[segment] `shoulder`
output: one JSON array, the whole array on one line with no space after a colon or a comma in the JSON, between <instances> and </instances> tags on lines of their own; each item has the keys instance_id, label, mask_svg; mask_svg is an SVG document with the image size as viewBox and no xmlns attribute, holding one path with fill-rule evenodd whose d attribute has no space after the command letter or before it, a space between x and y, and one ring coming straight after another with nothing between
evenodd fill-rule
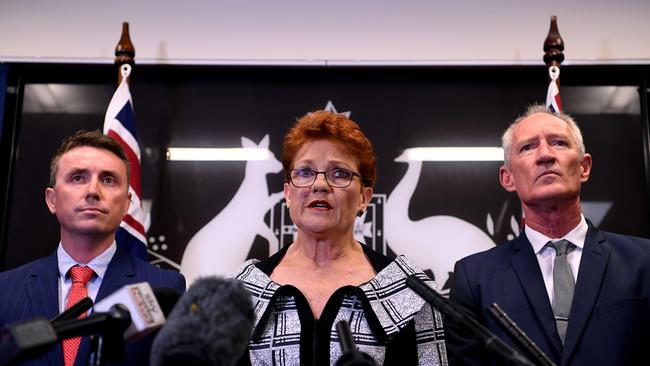
<instances>
[{"instance_id":1,"label":"shoulder","mask_svg":"<svg viewBox=\"0 0 650 366\"><path fill-rule=\"evenodd\" d=\"M650 239L603 231L596 231L594 237L596 242L600 244L612 253L629 258L629 260L638 261L646 261L650 260Z\"/></svg>"},{"instance_id":2,"label":"shoulder","mask_svg":"<svg viewBox=\"0 0 650 366\"><path fill-rule=\"evenodd\" d=\"M186 285L184 276L178 271L170 269L164 269L135 257L129 256L132 265L135 271L135 277L139 280L147 281L154 287L167 287L176 289L183 292L185 291Z\"/></svg>"},{"instance_id":3,"label":"shoulder","mask_svg":"<svg viewBox=\"0 0 650 366\"><path fill-rule=\"evenodd\" d=\"M531 246L526 238L521 236L501 244L499 244L494 247L484 251L469 255L458 261L465 266L487 266L501 262L503 258L512 256L515 250L521 248L525 245Z\"/></svg>"},{"instance_id":4,"label":"shoulder","mask_svg":"<svg viewBox=\"0 0 650 366\"><path fill-rule=\"evenodd\" d=\"M2 286L3 281L19 279L24 278L33 274L37 274L48 269L49 267L56 266L56 257L48 256L27 263L15 268L6 271L0 272L0 286Z\"/></svg>"}]
</instances>

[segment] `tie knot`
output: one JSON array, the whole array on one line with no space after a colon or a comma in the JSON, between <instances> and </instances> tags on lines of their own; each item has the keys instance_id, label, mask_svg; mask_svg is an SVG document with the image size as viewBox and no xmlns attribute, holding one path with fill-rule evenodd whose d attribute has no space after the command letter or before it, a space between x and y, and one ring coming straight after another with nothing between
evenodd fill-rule
<instances>
[{"instance_id":1,"label":"tie knot","mask_svg":"<svg viewBox=\"0 0 650 366\"><path fill-rule=\"evenodd\" d=\"M70 276L74 284L75 283L81 283L85 286L90 280L94 274L94 271L89 267L83 267L76 265L70 268Z\"/></svg>"},{"instance_id":2,"label":"tie knot","mask_svg":"<svg viewBox=\"0 0 650 366\"><path fill-rule=\"evenodd\" d=\"M566 255L569 250L573 247L573 244L567 240L559 240L561 241L553 242L549 242L548 245L554 248L556 252L556 255Z\"/></svg>"}]
</instances>

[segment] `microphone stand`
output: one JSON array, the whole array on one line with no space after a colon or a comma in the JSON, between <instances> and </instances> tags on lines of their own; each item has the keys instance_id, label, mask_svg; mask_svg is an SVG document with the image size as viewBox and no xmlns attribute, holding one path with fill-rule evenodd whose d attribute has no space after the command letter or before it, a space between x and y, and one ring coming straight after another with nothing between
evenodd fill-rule
<instances>
[{"instance_id":1,"label":"microphone stand","mask_svg":"<svg viewBox=\"0 0 650 366\"><path fill-rule=\"evenodd\" d=\"M444 298L420 280L410 275L406 280L406 285L414 291L428 303L434 306L447 317L451 318L459 324L460 324L482 344L484 348L498 356L509 365L524 366L536 366L521 354L504 342L493 333L482 325L477 320L457 309L455 305L448 300Z\"/></svg>"},{"instance_id":2,"label":"microphone stand","mask_svg":"<svg viewBox=\"0 0 650 366\"><path fill-rule=\"evenodd\" d=\"M129 326L131 322L131 317L129 311L122 304L118 304L111 307L108 313L109 318L107 326L101 332L91 335L89 339L90 343L90 347L87 362L87 366L100 366L112 363L122 363L126 361L125 343L123 334Z\"/></svg>"},{"instance_id":3,"label":"microphone stand","mask_svg":"<svg viewBox=\"0 0 650 366\"><path fill-rule=\"evenodd\" d=\"M501 328L527 353L538 366L557 366L527 335L496 303L492 303L488 309L490 312L490 316L497 321Z\"/></svg>"},{"instance_id":4,"label":"microphone stand","mask_svg":"<svg viewBox=\"0 0 650 366\"><path fill-rule=\"evenodd\" d=\"M337 332L341 343L342 355L336 362L335 366L376 366L374 359L368 355L358 350L355 344L347 321L341 320L336 325Z\"/></svg>"}]
</instances>

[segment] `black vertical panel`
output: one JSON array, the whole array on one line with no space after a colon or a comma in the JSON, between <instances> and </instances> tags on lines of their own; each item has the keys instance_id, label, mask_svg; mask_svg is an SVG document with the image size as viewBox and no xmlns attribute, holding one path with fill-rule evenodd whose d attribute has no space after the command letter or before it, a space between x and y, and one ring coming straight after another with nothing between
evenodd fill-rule
<instances>
[{"instance_id":1,"label":"black vertical panel","mask_svg":"<svg viewBox=\"0 0 650 366\"><path fill-rule=\"evenodd\" d=\"M378 157L377 194L389 196L407 170L407 164L394 161L406 148L426 146L499 146L501 133L530 102L544 102L547 84L545 67L308 67L136 66L131 90L142 153L143 199L153 201L149 248L178 264L191 237L229 203L244 177L245 162L170 162L165 160L166 147L241 147L242 136L257 143L268 133L272 153L280 160L282 137L295 120L304 113L325 107L330 100L339 113L349 111L374 144ZM50 157L60 140L80 128L91 129L101 128L104 112L114 88L113 71L109 66L15 65L15 72L26 78L26 85L55 83L96 87L95 102L105 107L84 113L19 111L21 122L17 147L11 151L17 157L6 224L5 268L10 268L51 252L58 241L58 226L44 204L43 191L47 182ZM644 137L647 120L640 111L596 114L573 108L569 101L584 95L586 87L615 86L639 87L646 71L643 67L594 68L563 67L562 90L566 111L574 115L583 129L587 148L595 157L592 179L583 187L583 201L613 203L600 224L602 229L650 237ZM486 233L496 244L513 235L512 219L521 215L517 197L502 190L498 181L499 162L424 162L407 211L412 222L440 215L458 216ZM262 258L269 254L266 241L257 236L248 254ZM282 191L283 174L268 174L267 189L271 192ZM281 209L275 208L273 217L277 222ZM264 218L270 226L271 213Z\"/></svg>"}]
</instances>

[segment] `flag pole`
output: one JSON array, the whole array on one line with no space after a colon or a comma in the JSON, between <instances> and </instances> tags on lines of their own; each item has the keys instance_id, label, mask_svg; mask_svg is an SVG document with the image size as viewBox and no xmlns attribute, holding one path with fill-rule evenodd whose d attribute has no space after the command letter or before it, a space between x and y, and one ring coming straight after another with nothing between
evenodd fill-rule
<instances>
[{"instance_id":1,"label":"flag pole","mask_svg":"<svg viewBox=\"0 0 650 366\"><path fill-rule=\"evenodd\" d=\"M549 31L543 45L544 54L543 59L548 68L549 82L549 87L547 93L547 108L554 112L562 112L563 110L559 93L560 77L560 67L565 57L563 52L564 50L564 41L559 32L557 24L557 18L554 14L551 18Z\"/></svg>"},{"instance_id":2,"label":"flag pole","mask_svg":"<svg viewBox=\"0 0 650 366\"><path fill-rule=\"evenodd\" d=\"M141 154L134 117L133 103L129 86L130 77L134 64L135 50L130 39L128 22L124 22L122 26L122 34L115 50L115 62L118 72L118 86L108 106L104 121L103 132L117 141L123 149L130 165L129 191L131 198L131 204L116 233L117 246L128 253L144 260L148 260L146 231L148 226L148 217L143 208L142 199L141 170Z\"/></svg>"},{"instance_id":3,"label":"flag pole","mask_svg":"<svg viewBox=\"0 0 650 366\"><path fill-rule=\"evenodd\" d=\"M119 85L122 80L122 76L121 67L125 64L129 64L133 68L135 64L135 49L133 44L130 38L129 29L129 22L123 22L122 27L122 33L120 39L117 44L115 50L115 64L117 67L118 73L118 77L117 84ZM130 82L130 78L127 78L127 83Z\"/></svg>"},{"instance_id":4,"label":"flag pole","mask_svg":"<svg viewBox=\"0 0 650 366\"><path fill-rule=\"evenodd\" d=\"M557 16L551 16L550 27L547 37L543 45L544 54L543 59L546 65L550 68L555 66L559 69L565 57L563 52L564 50L564 41L559 32L557 24ZM559 85L559 75L555 82Z\"/></svg>"}]
</instances>

